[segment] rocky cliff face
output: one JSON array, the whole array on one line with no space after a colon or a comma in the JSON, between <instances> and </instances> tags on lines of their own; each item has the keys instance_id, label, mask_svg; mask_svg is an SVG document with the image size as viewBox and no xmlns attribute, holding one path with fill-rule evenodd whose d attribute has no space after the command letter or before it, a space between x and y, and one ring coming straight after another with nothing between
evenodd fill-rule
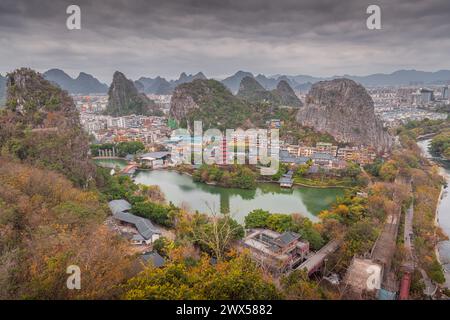
<instances>
[{"instance_id":1,"label":"rocky cliff face","mask_svg":"<svg viewBox=\"0 0 450 320\"><path fill-rule=\"evenodd\" d=\"M289 85L287 81L283 80L281 80L278 84L275 90L273 90L273 94L278 97L278 99L281 105L286 106L299 107L303 106L303 105L302 101L298 98L291 86Z\"/></svg>"},{"instance_id":2,"label":"rocky cliff face","mask_svg":"<svg viewBox=\"0 0 450 320\"><path fill-rule=\"evenodd\" d=\"M257 80L252 77L246 76L241 81L237 95L240 98L246 100L250 102L267 102L271 103L275 101L276 97L269 91L266 90Z\"/></svg>"},{"instance_id":3,"label":"rocky cliff face","mask_svg":"<svg viewBox=\"0 0 450 320\"><path fill-rule=\"evenodd\" d=\"M4 150L11 155L23 161L41 166L48 167L67 176L78 185L84 185L95 173L95 165L89 160L88 153L89 149L87 136L82 129L79 120L79 116L72 99L67 93L48 81L41 75L29 69L22 68L9 74L7 80L7 101L6 110L0 114L0 148Z\"/></svg>"},{"instance_id":4,"label":"rocky cliff face","mask_svg":"<svg viewBox=\"0 0 450 320\"><path fill-rule=\"evenodd\" d=\"M190 113L195 110L199 108L199 106L194 99L194 95L186 88L181 86L176 88L171 98L170 116L176 120L181 121L185 120Z\"/></svg>"},{"instance_id":5,"label":"rocky cliff face","mask_svg":"<svg viewBox=\"0 0 450 320\"><path fill-rule=\"evenodd\" d=\"M375 115L373 101L365 89L360 85L349 79L338 79L330 81L322 81L313 85L306 99L305 106L299 109L296 119L302 126L311 127L320 132L325 132L334 136L337 141L357 145L365 145L372 146L379 151L387 151L392 144L392 140L389 134L384 130L380 121Z\"/></svg>"},{"instance_id":6,"label":"rocky cliff face","mask_svg":"<svg viewBox=\"0 0 450 320\"><path fill-rule=\"evenodd\" d=\"M108 92L109 98L106 113L115 116L121 116L134 114L139 115L161 115L162 113L153 101L148 98L145 94L139 92L132 81L126 78L123 73L116 71L114 74L112 82Z\"/></svg>"}]
</instances>

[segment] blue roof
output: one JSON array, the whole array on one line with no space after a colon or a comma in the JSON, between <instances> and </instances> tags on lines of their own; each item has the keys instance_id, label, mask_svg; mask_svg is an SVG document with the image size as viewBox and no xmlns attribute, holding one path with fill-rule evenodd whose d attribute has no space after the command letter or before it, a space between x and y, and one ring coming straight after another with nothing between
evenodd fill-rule
<instances>
[{"instance_id":1,"label":"blue roof","mask_svg":"<svg viewBox=\"0 0 450 320\"><path fill-rule=\"evenodd\" d=\"M293 183L293 179L292 179L288 177L281 177L279 181L281 183L287 183L291 184Z\"/></svg>"},{"instance_id":2,"label":"blue roof","mask_svg":"<svg viewBox=\"0 0 450 320\"><path fill-rule=\"evenodd\" d=\"M334 159L336 158L331 155L327 153L314 153L312 156L313 159L317 159L330 160L336 160Z\"/></svg>"},{"instance_id":3,"label":"blue roof","mask_svg":"<svg viewBox=\"0 0 450 320\"><path fill-rule=\"evenodd\" d=\"M311 158L303 157L299 157L289 154L289 152L288 152L284 150L280 151L280 159L282 163L289 163L300 164L304 164Z\"/></svg>"}]
</instances>

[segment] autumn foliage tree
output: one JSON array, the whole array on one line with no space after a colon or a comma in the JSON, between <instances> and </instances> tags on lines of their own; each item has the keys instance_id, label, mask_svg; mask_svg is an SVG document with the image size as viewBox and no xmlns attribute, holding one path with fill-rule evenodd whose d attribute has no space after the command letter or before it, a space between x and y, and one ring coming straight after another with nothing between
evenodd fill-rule
<instances>
[{"instance_id":1,"label":"autumn foliage tree","mask_svg":"<svg viewBox=\"0 0 450 320\"><path fill-rule=\"evenodd\" d=\"M131 257L127 255L126 243L106 227L103 222L107 215L106 206L99 201L96 193L92 191L82 191L73 187L72 183L59 174L0 159L0 298L8 299L101 299L118 297L119 285L129 276ZM68 290L66 284L67 276L66 270L69 265L78 265L81 271L81 290Z\"/></svg>"},{"instance_id":2,"label":"autumn foliage tree","mask_svg":"<svg viewBox=\"0 0 450 320\"><path fill-rule=\"evenodd\" d=\"M226 258L215 265L211 264L209 257L203 255L198 261L188 263L182 259L170 260L164 268L155 268L150 266L140 274L128 281L124 288L125 292L122 298L129 299L146 299L150 300L161 299L179 300L184 299L204 300L208 299L215 300L265 300L281 298L281 294L270 280L265 277L257 266L247 254L230 253Z\"/></svg>"}]
</instances>

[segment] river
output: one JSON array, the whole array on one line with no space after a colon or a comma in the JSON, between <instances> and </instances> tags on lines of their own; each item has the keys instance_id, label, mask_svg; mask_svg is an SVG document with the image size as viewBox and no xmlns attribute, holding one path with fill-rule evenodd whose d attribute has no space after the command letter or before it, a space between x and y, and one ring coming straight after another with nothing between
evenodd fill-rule
<instances>
[{"instance_id":1,"label":"river","mask_svg":"<svg viewBox=\"0 0 450 320\"><path fill-rule=\"evenodd\" d=\"M446 235L450 235L450 196L449 192L448 187L443 190L440 202L438 208L438 221L439 225ZM438 244L438 249L440 260L443 266L445 272L446 282L445 286L450 288L450 242L448 239L447 241L443 241ZM446 180L448 185L450 185L450 161L435 161L440 165L440 169L441 173ZM431 159L433 157L428 150L429 144L431 143L431 139L418 141L418 144L421 149L423 153L426 157Z\"/></svg>"},{"instance_id":2,"label":"river","mask_svg":"<svg viewBox=\"0 0 450 320\"><path fill-rule=\"evenodd\" d=\"M165 195L166 199L178 206L183 206L192 211L197 211L206 213L215 212L228 212L238 221L242 223L249 212L255 209L262 209L274 213L298 213L314 221L318 221L317 214L321 211L329 208L331 204L335 202L337 197L344 195L344 190L339 188L323 188L295 187L291 189L282 189L276 184L262 183L254 190L248 190L232 188L227 188L195 182L190 176L173 171L161 170L153 170L151 171L138 171L135 177L135 182L146 185L158 185ZM117 163L121 168L125 165L123 161L111 160L95 160L98 165L113 168Z\"/></svg>"}]
</instances>

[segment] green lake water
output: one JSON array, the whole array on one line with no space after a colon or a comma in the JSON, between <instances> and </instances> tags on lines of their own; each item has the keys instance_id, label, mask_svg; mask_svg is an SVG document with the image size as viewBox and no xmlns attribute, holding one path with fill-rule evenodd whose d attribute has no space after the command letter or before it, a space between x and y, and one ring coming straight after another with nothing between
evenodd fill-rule
<instances>
[{"instance_id":1,"label":"green lake water","mask_svg":"<svg viewBox=\"0 0 450 320\"><path fill-rule=\"evenodd\" d=\"M161 170L153 170L151 171L138 171L135 177L135 182L146 185L158 185L165 195L166 199L178 206L183 206L189 210L207 213L213 212L229 212L238 222L243 222L246 215L254 209L262 209L274 213L284 213L289 214L298 213L314 221L318 220L317 215L320 211L328 209L338 196L344 195L344 190L339 188L321 188L295 187L291 189L284 189L275 184L267 183L259 184L255 190L248 190L232 188L227 188L194 182L190 176L173 171ZM98 165L114 168L116 163L121 167L126 164L117 160L96 160Z\"/></svg>"}]
</instances>

